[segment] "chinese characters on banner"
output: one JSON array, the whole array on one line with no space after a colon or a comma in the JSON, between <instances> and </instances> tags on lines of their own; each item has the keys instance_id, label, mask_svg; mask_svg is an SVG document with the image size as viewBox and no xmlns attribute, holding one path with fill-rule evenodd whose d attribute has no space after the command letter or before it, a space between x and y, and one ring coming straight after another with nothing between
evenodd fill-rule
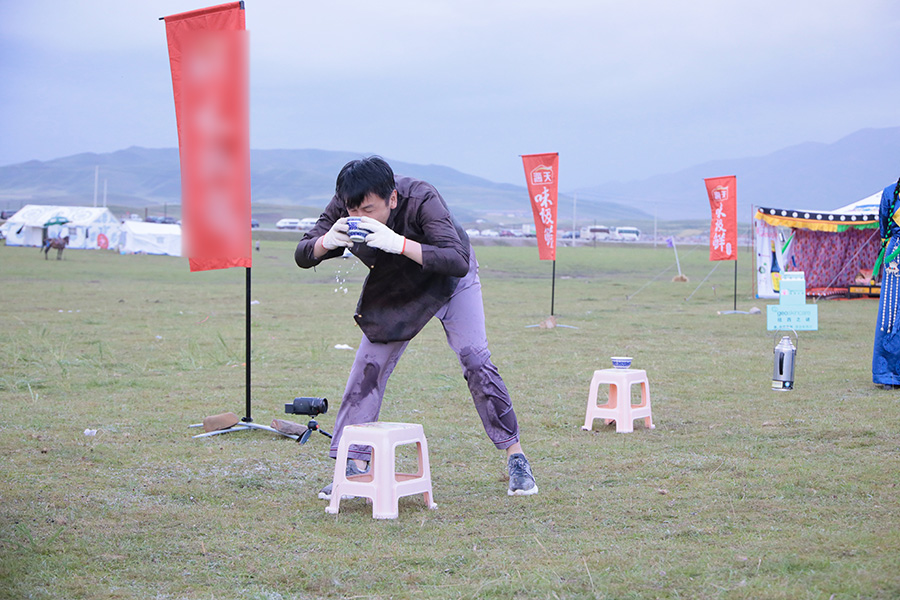
<instances>
[{"instance_id":1,"label":"chinese characters on banner","mask_svg":"<svg viewBox=\"0 0 900 600\"><path fill-rule=\"evenodd\" d=\"M711 210L710 243L710 261L731 260L737 260L736 176L727 176L726 177L710 178L705 179Z\"/></svg>"},{"instance_id":2,"label":"chinese characters on banner","mask_svg":"<svg viewBox=\"0 0 900 600\"><path fill-rule=\"evenodd\" d=\"M535 222L540 260L555 260L557 232L558 164L558 152L549 154L527 155L522 156L524 168L527 180L527 186Z\"/></svg>"},{"instance_id":3,"label":"chinese characters on banner","mask_svg":"<svg viewBox=\"0 0 900 600\"><path fill-rule=\"evenodd\" d=\"M192 271L252 266L250 222L250 185L248 87L249 74L244 12L241 1L164 17L166 31L175 103L182 182L182 215L185 251Z\"/></svg>"}]
</instances>

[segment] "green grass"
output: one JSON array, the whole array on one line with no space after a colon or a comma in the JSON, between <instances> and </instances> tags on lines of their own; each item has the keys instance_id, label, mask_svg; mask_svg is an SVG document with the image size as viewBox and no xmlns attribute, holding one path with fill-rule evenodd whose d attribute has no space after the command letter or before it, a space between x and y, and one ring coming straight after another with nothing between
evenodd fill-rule
<instances>
[{"instance_id":1,"label":"green grass","mask_svg":"<svg viewBox=\"0 0 900 600\"><path fill-rule=\"evenodd\" d=\"M870 370L876 301L819 302L820 331L800 333L795 391L770 391L774 338L761 315L721 315L733 305L733 266L726 262L700 284L713 267L704 248L679 248L682 268L692 281L676 284L672 250L635 246L559 248L554 304L560 328L535 328L551 311L551 267L532 248L478 247L492 354L513 395L526 449L541 489L538 496L507 498L503 458L482 431L455 358L433 322L411 344L389 384L382 419L423 423L429 443L437 511L427 511L420 495L401 499L398 520L374 520L364 500L343 501L339 515L327 515L316 493L332 477L326 437L316 435L304 446L259 430L195 440L187 425L224 411L244 414L244 270L189 273L185 259L68 250L63 261L45 261L36 249L0 248L0 303L4 327L0 354L0 598L284 598L559 598L884 599L900 597L900 515L897 500L900 465L898 394L873 387ZM326 396L332 408L318 420L330 432L354 353L333 346L358 344L359 333L351 318L366 269L354 260L336 260L306 272L293 266L291 241L266 241L254 256L252 324L253 419L262 424L284 417L283 405L297 395ZM656 429L623 434L597 423L591 432L581 431L591 373L622 353L649 372ZM738 310L766 304L752 298L746 250L738 269Z\"/></svg>"}]
</instances>

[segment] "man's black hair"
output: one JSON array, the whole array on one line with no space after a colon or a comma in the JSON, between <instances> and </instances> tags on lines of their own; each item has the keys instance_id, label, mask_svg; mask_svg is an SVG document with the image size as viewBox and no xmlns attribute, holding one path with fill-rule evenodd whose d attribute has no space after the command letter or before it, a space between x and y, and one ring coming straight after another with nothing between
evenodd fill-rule
<instances>
[{"instance_id":1,"label":"man's black hair","mask_svg":"<svg viewBox=\"0 0 900 600\"><path fill-rule=\"evenodd\" d=\"M367 196L372 192L387 202L395 188L394 174L388 163L379 156L371 156L366 158L350 161L341 170L337 178L335 192L337 196L344 204L346 208L351 209L359 207Z\"/></svg>"}]
</instances>

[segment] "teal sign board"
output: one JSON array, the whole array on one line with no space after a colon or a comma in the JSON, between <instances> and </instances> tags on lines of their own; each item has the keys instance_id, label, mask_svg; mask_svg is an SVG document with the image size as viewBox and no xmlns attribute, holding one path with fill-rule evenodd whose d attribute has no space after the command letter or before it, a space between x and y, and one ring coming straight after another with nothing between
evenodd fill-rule
<instances>
[{"instance_id":1,"label":"teal sign board","mask_svg":"<svg viewBox=\"0 0 900 600\"><path fill-rule=\"evenodd\" d=\"M796 331L809 331L818 330L818 306L814 304L780 304L767 306L767 329L771 331L792 329Z\"/></svg>"}]
</instances>

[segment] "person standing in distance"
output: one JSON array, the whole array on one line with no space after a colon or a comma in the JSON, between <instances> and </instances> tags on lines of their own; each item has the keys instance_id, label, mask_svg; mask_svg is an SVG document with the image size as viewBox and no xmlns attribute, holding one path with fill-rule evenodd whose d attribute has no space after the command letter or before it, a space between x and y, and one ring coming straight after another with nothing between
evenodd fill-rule
<instances>
[{"instance_id":1,"label":"person standing in distance","mask_svg":"<svg viewBox=\"0 0 900 600\"><path fill-rule=\"evenodd\" d=\"M450 347L457 355L472 398L487 435L497 448L506 451L509 478L508 495L532 495L539 491L519 439L519 427L510 396L496 366L490 361L477 260L466 233L452 216L444 200L432 185L409 177L395 176L389 164L378 156L349 161L337 176L335 194L314 226L304 236L295 250L295 261L300 268L312 268L326 259L342 256L346 247L371 269L363 285L354 318L363 332L336 419L330 454L335 459L342 431L346 425L377 421L389 376L411 340L433 316L441 321ZM347 475L366 472L370 458L369 447L350 446ZM368 232L363 242L353 242L348 234L347 216L361 217L360 228ZM321 499L330 499L331 483L318 494Z\"/></svg>"}]
</instances>

